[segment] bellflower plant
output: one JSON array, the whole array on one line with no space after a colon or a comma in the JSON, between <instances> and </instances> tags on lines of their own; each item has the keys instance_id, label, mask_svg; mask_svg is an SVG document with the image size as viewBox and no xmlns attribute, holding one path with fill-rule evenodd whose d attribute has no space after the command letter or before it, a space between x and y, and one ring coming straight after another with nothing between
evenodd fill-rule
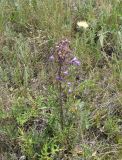
<instances>
[{"instance_id":1,"label":"bellflower plant","mask_svg":"<svg viewBox=\"0 0 122 160\"><path fill-rule=\"evenodd\" d=\"M70 47L70 41L67 39L63 39L65 40L62 40L57 44L56 45L51 52L49 59L51 62L55 62L57 69L55 77L58 82L59 95L60 111L61 128L63 129L64 127L64 116L63 101L62 97L64 90L64 88L68 88L67 94L70 94L72 91L72 84L73 83L69 82L69 77L72 73L70 68L73 66L77 67L80 66L80 62L77 57L76 58L73 54L73 52Z\"/></svg>"}]
</instances>

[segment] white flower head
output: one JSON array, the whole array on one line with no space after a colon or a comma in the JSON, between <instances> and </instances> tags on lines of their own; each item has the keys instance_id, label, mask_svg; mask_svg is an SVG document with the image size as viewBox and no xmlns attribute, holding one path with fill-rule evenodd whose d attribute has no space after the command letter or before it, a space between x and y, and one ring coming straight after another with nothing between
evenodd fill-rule
<instances>
[{"instance_id":1,"label":"white flower head","mask_svg":"<svg viewBox=\"0 0 122 160\"><path fill-rule=\"evenodd\" d=\"M78 20L77 25L80 29L81 27L85 29L89 27L88 23L85 21L79 21Z\"/></svg>"}]
</instances>

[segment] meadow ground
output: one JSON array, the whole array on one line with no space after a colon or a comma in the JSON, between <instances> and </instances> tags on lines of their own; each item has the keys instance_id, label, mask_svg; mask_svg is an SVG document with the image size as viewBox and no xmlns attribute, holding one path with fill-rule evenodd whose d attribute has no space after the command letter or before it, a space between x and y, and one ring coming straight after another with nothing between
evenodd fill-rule
<instances>
[{"instance_id":1,"label":"meadow ground","mask_svg":"<svg viewBox=\"0 0 122 160\"><path fill-rule=\"evenodd\" d=\"M122 11L121 13L122 4L122 0L30 0L0 0L0 160L92 160L122 160Z\"/></svg>"}]
</instances>

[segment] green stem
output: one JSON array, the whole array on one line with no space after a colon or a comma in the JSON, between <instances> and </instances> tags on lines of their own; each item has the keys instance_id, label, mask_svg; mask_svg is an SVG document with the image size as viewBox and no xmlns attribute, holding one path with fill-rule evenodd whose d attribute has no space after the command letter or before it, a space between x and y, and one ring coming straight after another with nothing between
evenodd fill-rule
<instances>
[{"instance_id":1,"label":"green stem","mask_svg":"<svg viewBox=\"0 0 122 160\"><path fill-rule=\"evenodd\" d=\"M60 118L61 128L63 131L64 127L64 117L63 108L62 95L62 85L60 80L59 82L59 98L60 112ZM58 76L61 77L61 67L62 67L60 63Z\"/></svg>"}]
</instances>

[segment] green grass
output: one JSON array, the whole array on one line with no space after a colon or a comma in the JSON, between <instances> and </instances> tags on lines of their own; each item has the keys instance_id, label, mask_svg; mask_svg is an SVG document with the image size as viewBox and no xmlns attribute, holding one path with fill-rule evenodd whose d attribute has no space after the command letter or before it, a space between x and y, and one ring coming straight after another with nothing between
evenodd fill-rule
<instances>
[{"instance_id":1,"label":"green grass","mask_svg":"<svg viewBox=\"0 0 122 160\"><path fill-rule=\"evenodd\" d=\"M120 0L89 0L85 1L75 0L77 1L69 0L0 0L0 159L9 160L15 160L20 159L24 156L29 160L59 160L63 159L76 160L122 160L122 70L122 19L121 8L122 4ZM56 69L49 61L50 51L62 38L68 38L71 42L71 47L74 53L81 62L81 66L71 74L69 81L74 81L76 74L80 75L79 83L75 85L75 91L71 94L66 94L66 99L63 104L64 116L64 130L61 129L60 118L58 90L54 76ZM82 28L78 30L77 25L77 21L86 21L89 26L87 29Z\"/></svg>"}]
</instances>

